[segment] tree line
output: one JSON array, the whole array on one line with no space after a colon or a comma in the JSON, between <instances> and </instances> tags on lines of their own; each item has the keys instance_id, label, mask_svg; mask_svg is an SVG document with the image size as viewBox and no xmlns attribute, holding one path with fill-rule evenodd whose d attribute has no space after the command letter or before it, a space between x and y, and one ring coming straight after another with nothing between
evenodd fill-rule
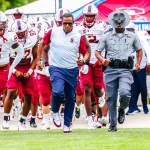
<instances>
[{"instance_id":1,"label":"tree line","mask_svg":"<svg viewBox=\"0 0 150 150\"><path fill-rule=\"evenodd\" d=\"M25 5L34 1L37 1L35 0L0 0L0 11L4 11L8 9L19 7Z\"/></svg>"}]
</instances>

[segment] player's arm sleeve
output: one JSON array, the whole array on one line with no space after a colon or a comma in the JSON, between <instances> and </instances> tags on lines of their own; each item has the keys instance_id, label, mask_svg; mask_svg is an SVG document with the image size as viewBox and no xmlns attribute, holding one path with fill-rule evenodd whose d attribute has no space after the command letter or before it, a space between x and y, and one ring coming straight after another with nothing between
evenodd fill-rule
<instances>
[{"instance_id":1,"label":"player's arm sleeve","mask_svg":"<svg viewBox=\"0 0 150 150\"><path fill-rule=\"evenodd\" d=\"M52 30L53 29L49 30L46 34L43 39L43 41L45 45L49 45L50 41L51 43L50 37L51 39Z\"/></svg>"},{"instance_id":2,"label":"player's arm sleeve","mask_svg":"<svg viewBox=\"0 0 150 150\"><path fill-rule=\"evenodd\" d=\"M135 33L135 36L133 44L134 51L138 51L141 50L141 43L139 38Z\"/></svg>"},{"instance_id":3,"label":"player's arm sleeve","mask_svg":"<svg viewBox=\"0 0 150 150\"><path fill-rule=\"evenodd\" d=\"M17 54L12 64L11 63L11 68L15 68L16 66L24 56L24 49L22 45L17 42L18 43L13 44L12 47L15 51Z\"/></svg>"},{"instance_id":4,"label":"player's arm sleeve","mask_svg":"<svg viewBox=\"0 0 150 150\"><path fill-rule=\"evenodd\" d=\"M81 36L80 41L79 49L79 53L84 54L88 52L86 46L85 40L84 40L83 36Z\"/></svg>"}]
</instances>

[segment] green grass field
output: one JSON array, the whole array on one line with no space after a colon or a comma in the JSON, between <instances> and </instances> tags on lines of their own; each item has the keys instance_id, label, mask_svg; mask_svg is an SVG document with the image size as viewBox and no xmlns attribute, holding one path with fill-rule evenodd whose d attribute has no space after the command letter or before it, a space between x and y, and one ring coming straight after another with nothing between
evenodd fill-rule
<instances>
[{"instance_id":1,"label":"green grass field","mask_svg":"<svg viewBox=\"0 0 150 150\"><path fill-rule=\"evenodd\" d=\"M118 131L114 133L111 133L107 132L107 129L85 130L84 129L80 130L78 129L72 131L74 132L69 134L65 134L60 130L51 130L47 131L43 130L29 131L22 132L24 131L1 131L0 136L0 150L6 149L7 150L13 150L11 149L18 150L150 150L150 128L148 129L118 129Z\"/></svg>"}]
</instances>

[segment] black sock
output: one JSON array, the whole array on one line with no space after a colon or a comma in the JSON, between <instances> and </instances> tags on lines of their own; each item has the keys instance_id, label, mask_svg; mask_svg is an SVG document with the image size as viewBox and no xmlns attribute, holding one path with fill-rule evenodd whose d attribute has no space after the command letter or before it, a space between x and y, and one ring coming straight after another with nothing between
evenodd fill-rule
<instances>
[{"instance_id":1,"label":"black sock","mask_svg":"<svg viewBox=\"0 0 150 150\"><path fill-rule=\"evenodd\" d=\"M32 118L31 116L31 121L29 122L35 122L35 118Z\"/></svg>"},{"instance_id":2,"label":"black sock","mask_svg":"<svg viewBox=\"0 0 150 150\"><path fill-rule=\"evenodd\" d=\"M4 116L4 120L9 121L10 121L10 116Z\"/></svg>"},{"instance_id":3,"label":"black sock","mask_svg":"<svg viewBox=\"0 0 150 150\"><path fill-rule=\"evenodd\" d=\"M27 122L26 121L25 119L21 118L20 117L20 122L23 123Z\"/></svg>"}]
</instances>

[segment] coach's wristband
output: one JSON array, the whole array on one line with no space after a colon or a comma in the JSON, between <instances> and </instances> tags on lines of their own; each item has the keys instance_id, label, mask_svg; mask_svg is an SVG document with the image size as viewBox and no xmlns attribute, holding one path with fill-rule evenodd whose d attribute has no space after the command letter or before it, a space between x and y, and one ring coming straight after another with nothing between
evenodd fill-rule
<instances>
[{"instance_id":1,"label":"coach's wristband","mask_svg":"<svg viewBox=\"0 0 150 150\"><path fill-rule=\"evenodd\" d=\"M48 62L44 62L45 67L46 66L49 66L49 63Z\"/></svg>"},{"instance_id":2,"label":"coach's wristband","mask_svg":"<svg viewBox=\"0 0 150 150\"><path fill-rule=\"evenodd\" d=\"M13 69L12 73L15 74L16 70L17 69Z\"/></svg>"},{"instance_id":3,"label":"coach's wristband","mask_svg":"<svg viewBox=\"0 0 150 150\"><path fill-rule=\"evenodd\" d=\"M89 66L89 61L85 62L84 58L83 60L83 64L85 64Z\"/></svg>"},{"instance_id":4,"label":"coach's wristband","mask_svg":"<svg viewBox=\"0 0 150 150\"><path fill-rule=\"evenodd\" d=\"M33 73L33 69L30 68L28 71L29 74L31 75Z\"/></svg>"}]
</instances>

